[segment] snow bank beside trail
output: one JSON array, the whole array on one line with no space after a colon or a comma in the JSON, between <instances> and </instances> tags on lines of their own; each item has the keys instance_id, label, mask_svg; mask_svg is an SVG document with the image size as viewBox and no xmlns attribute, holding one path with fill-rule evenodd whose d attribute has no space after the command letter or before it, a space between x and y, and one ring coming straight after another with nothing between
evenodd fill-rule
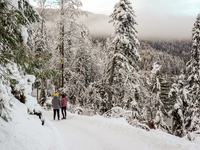
<instances>
[{"instance_id":1,"label":"snow bank beside trail","mask_svg":"<svg viewBox=\"0 0 200 150\"><path fill-rule=\"evenodd\" d=\"M27 106L29 113L35 114L33 113L35 112L39 113L43 111L37 102L36 98L35 98L31 96L32 90L32 84L33 84L35 80L35 76L31 75L21 75L16 64L8 64L7 67L11 72L13 74L9 77L12 79L14 79L19 82L14 87L14 88L17 92L18 91L26 97L25 105ZM11 89L7 91L8 95L3 98L3 99L7 99L7 97L13 97L13 95L11 93ZM8 89L11 87L5 87Z\"/></svg>"},{"instance_id":2,"label":"snow bank beside trail","mask_svg":"<svg viewBox=\"0 0 200 150\"><path fill-rule=\"evenodd\" d=\"M29 115L25 112L23 111L27 108L24 106L19 102L14 102L10 103L13 105L13 109L9 110L11 111L10 117L13 119L11 121L7 122L0 118L0 149L5 150L51 150L64 149L60 146L62 146L62 139L60 139L60 136L56 128L54 127L46 120L44 126L41 125L41 121L38 117L38 116L33 115Z\"/></svg>"},{"instance_id":3,"label":"snow bank beside trail","mask_svg":"<svg viewBox=\"0 0 200 150\"><path fill-rule=\"evenodd\" d=\"M5 80L3 77L0 81L0 149L3 150L42 150L40 149L49 150L53 150L62 149L62 140L56 128L51 125L48 120L45 120L45 124L43 126L41 121L38 116L34 115L33 116L34 112L42 112L41 108L38 104L36 99L31 96L32 88L32 84L36 78L31 75L21 75L18 69L16 64L9 64L6 69L1 66L0 74L4 74L1 70L4 69L5 73L7 68L13 73L10 76L11 79L18 81L14 88L21 93L23 93L26 98L25 100L25 104L20 102L19 100L15 98L11 92L12 90L9 83L5 84Z\"/></svg>"}]
</instances>

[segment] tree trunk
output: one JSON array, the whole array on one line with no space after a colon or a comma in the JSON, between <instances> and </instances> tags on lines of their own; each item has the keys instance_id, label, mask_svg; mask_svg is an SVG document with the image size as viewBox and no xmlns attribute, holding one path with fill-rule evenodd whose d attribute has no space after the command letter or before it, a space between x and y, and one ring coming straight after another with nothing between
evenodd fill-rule
<instances>
[{"instance_id":1,"label":"tree trunk","mask_svg":"<svg viewBox=\"0 0 200 150\"><path fill-rule=\"evenodd\" d=\"M37 100L39 103L38 96L38 83L36 81L37 85Z\"/></svg>"},{"instance_id":2,"label":"tree trunk","mask_svg":"<svg viewBox=\"0 0 200 150\"><path fill-rule=\"evenodd\" d=\"M111 89L109 87L109 92L106 94L108 94L108 98L107 109L110 110L111 109L112 95Z\"/></svg>"},{"instance_id":3,"label":"tree trunk","mask_svg":"<svg viewBox=\"0 0 200 150\"><path fill-rule=\"evenodd\" d=\"M115 69L116 57L114 57L112 61L111 71L109 81L109 86L107 94L108 94L108 98L107 109L110 110L111 109L112 99L113 96L112 89L111 90L113 83L114 73ZM115 44L115 48L114 55L116 53L117 47Z\"/></svg>"},{"instance_id":4,"label":"tree trunk","mask_svg":"<svg viewBox=\"0 0 200 150\"><path fill-rule=\"evenodd\" d=\"M94 102L94 115L96 115L97 106L96 105L96 99Z\"/></svg>"},{"instance_id":5,"label":"tree trunk","mask_svg":"<svg viewBox=\"0 0 200 150\"><path fill-rule=\"evenodd\" d=\"M64 4L64 0L62 0L61 3L61 15L60 30L60 41L61 39L60 46L60 53L62 57L63 59L64 57L64 19L63 21L64 15L64 7L63 9ZM65 62L62 62L61 66L60 70L61 68L61 74L59 80L59 88L62 87L64 87L64 65L63 63Z\"/></svg>"},{"instance_id":6,"label":"tree trunk","mask_svg":"<svg viewBox=\"0 0 200 150\"><path fill-rule=\"evenodd\" d=\"M173 118L174 114L173 112L172 117L172 124L171 129L172 127L171 131L172 129L172 135L174 135L174 116Z\"/></svg>"},{"instance_id":7,"label":"tree trunk","mask_svg":"<svg viewBox=\"0 0 200 150\"><path fill-rule=\"evenodd\" d=\"M40 95L40 99L42 99L43 95L43 77L41 80L41 90Z\"/></svg>"}]
</instances>

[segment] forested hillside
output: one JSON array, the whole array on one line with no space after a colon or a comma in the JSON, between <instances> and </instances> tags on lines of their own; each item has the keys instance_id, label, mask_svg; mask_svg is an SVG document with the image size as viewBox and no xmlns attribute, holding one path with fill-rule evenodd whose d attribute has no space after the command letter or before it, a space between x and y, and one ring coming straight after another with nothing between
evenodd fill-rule
<instances>
[{"instance_id":1,"label":"forested hillside","mask_svg":"<svg viewBox=\"0 0 200 150\"><path fill-rule=\"evenodd\" d=\"M171 41L165 40L167 41L156 41L152 40L152 41L141 40L139 48L139 52L141 57L141 61L138 64L141 70L147 71L151 71L153 67L154 62L159 62L161 66L162 64L161 72L167 75L165 76L171 77L179 75L185 72L186 66L186 62L190 59L191 53L190 55L191 47L191 41L179 41L177 40ZM92 36L91 39L94 44L101 43L104 47L106 44L107 37L96 37Z\"/></svg>"},{"instance_id":2,"label":"forested hillside","mask_svg":"<svg viewBox=\"0 0 200 150\"><path fill-rule=\"evenodd\" d=\"M183 59L185 63L188 61L189 61L191 53L190 55L190 53L192 46L192 41L190 40L178 40L168 41L170 40L162 41L154 41L146 40L148 41L143 41L148 44L153 48L156 50L160 51L165 52L174 56L178 56L182 59Z\"/></svg>"},{"instance_id":3,"label":"forested hillside","mask_svg":"<svg viewBox=\"0 0 200 150\"><path fill-rule=\"evenodd\" d=\"M191 45L191 41L152 41L143 41L142 39L140 47L140 52L142 60L141 61L139 65L140 66L142 70L151 70L152 68L152 64L157 61L161 63L162 67L161 72L171 77L175 75L179 75L182 73L184 73L186 68L185 67L186 63L190 58Z\"/></svg>"}]
</instances>

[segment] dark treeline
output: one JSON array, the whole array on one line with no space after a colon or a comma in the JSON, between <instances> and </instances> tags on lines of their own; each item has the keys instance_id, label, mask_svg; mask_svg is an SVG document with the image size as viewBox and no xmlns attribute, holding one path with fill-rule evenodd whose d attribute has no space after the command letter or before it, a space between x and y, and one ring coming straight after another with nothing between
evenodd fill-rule
<instances>
[{"instance_id":1,"label":"dark treeline","mask_svg":"<svg viewBox=\"0 0 200 150\"><path fill-rule=\"evenodd\" d=\"M152 64L155 62L159 62L162 66L161 72L165 74L170 77L181 74L181 73L185 73L185 64L187 63L190 58L190 53L192 46L192 42L190 41L180 41L176 40L172 41L148 41L141 40L141 44L139 50L141 57L141 61L139 65L141 70L148 70L148 71L152 69Z\"/></svg>"},{"instance_id":2,"label":"dark treeline","mask_svg":"<svg viewBox=\"0 0 200 150\"><path fill-rule=\"evenodd\" d=\"M174 56L178 56L182 59L183 59L185 63L190 59L190 53L192 46L192 41L190 40L182 40L162 41L141 40L141 43L146 43L150 46L156 50L160 51L165 52Z\"/></svg>"}]
</instances>

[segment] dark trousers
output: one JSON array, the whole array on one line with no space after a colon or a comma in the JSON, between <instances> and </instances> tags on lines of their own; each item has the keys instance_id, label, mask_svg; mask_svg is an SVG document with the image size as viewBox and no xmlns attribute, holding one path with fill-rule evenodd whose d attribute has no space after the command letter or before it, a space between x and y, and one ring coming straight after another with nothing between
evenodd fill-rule
<instances>
[{"instance_id":1,"label":"dark trousers","mask_svg":"<svg viewBox=\"0 0 200 150\"><path fill-rule=\"evenodd\" d=\"M66 118L66 106L64 107L62 107L62 112L63 118L67 119Z\"/></svg>"},{"instance_id":2,"label":"dark trousers","mask_svg":"<svg viewBox=\"0 0 200 150\"><path fill-rule=\"evenodd\" d=\"M57 113L58 121L60 119L59 110L60 109L54 109L54 121L56 117L56 113Z\"/></svg>"}]
</instances>

